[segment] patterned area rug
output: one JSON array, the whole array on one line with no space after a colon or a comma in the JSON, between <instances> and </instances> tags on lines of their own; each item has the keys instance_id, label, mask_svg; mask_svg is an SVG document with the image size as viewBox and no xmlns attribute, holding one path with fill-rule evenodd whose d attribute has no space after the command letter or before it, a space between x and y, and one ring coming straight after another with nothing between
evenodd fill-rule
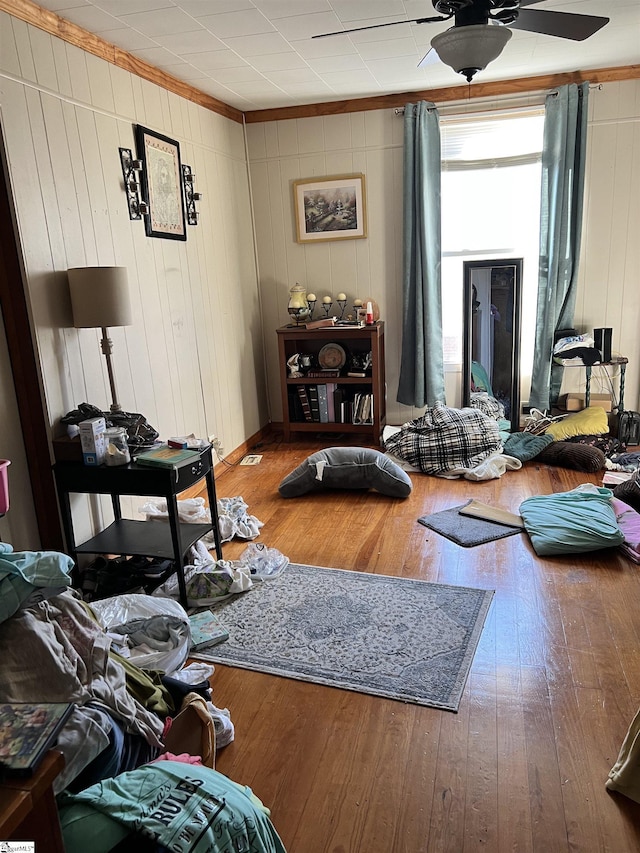
<instances>
[{"instance_id":1,"label":"patterned area rug","mask_svg":"<svg viewBox=\"0 0 640 853\"><path fill-rule=\"evenodd\" d=\"M452 711L457 710L494 591L429 583L417 580L296 564L290 564L281 576L265 582L212 608L230 632L228 641L206 650L208 659L215 662Z\"/></svg>"}]
</instances>

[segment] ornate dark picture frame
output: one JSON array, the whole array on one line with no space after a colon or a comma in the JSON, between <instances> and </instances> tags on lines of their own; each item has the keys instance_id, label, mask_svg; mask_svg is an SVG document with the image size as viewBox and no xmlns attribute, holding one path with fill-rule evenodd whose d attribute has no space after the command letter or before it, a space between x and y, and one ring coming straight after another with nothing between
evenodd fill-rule
<instances>
[{"instance_id":1,"label":"ornate dark picture frame","mask_svg":"<svg viewBox=\"0 0 640 853\"><path fill-rule=\"evenodd\" d=\"M146 236L186 241L187 237L185 218L182 171L179 145L177 141L142 126L136 125L136 143L138 158L143 161L142 178L143 196L148 206L148 211L144 216Z\"/></svg>"}]
</instances>

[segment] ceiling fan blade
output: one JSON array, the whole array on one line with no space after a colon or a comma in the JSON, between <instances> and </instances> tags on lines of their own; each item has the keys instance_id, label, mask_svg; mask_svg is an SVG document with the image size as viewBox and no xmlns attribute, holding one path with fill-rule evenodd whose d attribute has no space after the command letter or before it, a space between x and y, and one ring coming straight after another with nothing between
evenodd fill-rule
<instances>
[{"instance_id":1,"label":"ceiling fan blade","mask_svg":"<svg viewBox=\"0 0 640 853\"><path fill-rule=\"evenodd\" d=\"M450 20L452 15L447 16L429 17L424 18L390 22L343 30L335 32L325 33L312 36L312 38L321 38L347 34L355 32L396 25L400 24L415 23L419 24L424 23L437 22Z\"/></svg>"},{"instance_id":2,"label":"ceiling fan blade","mask_svg":"<svg viewBox=\"0 0 640 853\"><path fill-rule=\"evenodd\" d=\"M512 29L517 29L579 41L586 39L606 25L610 19L606 17L544 10L520 9L517 20L510 25Z\"/></svg>"},{"instance_id":3,"label":"ceiling fan blade","mask_svg":"<svg viewBox=\"0 0 640 853\"><path fill-rule=\"evenodd\" d=\"M424 68L435 64L441 61L435 49L431 48L419 62L417 68Z\"/></svg>"}]
</instances>

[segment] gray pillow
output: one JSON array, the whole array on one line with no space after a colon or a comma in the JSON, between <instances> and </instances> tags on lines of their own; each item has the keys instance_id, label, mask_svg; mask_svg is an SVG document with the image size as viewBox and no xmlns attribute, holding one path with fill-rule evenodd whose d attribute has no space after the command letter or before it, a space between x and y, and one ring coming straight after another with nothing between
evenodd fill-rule
<instances>
[{"instance_id":1,"label":"gray pillow","mask_svg":"<svg viewBox=\"0 0 640 853\"><path fill-rule=\"evenodd\" d=\"M408 475L395 463L382 453L373 449L357 447L331 447L315 453L310 456L285 478L280 482L279 493L284 497L296 497L312 490L325 489L367 489L372 488L386 495L405 498L412 492L412 484Z\"/></svg>"}]
</instances>

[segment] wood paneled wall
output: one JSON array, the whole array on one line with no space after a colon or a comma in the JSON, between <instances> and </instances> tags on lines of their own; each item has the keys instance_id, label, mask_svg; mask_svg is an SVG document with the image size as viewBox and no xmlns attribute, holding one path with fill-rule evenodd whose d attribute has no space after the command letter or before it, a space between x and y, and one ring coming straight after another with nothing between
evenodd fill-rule
<instances>
[{"instance_id":1,"label":"wood paneled wall","mask_svg":"<svg viewBox=\"0 0 640 853\"><path fill-rule=\"evenodd\" d=\"M625 409L640 409L640 341L638 333L640 326L640 207L640 80L605 84L602 90L590 92L589 129L582 245L575 324L588 330L599 327L613 327L612 352L629 357L626 380ZM594 371L593 390L607 390L606 383L597 377L604 369ZM576 383L575 369L566 381Z\"/></svg>"},{"instance_id":2,"label":"wood paneled wall","mask_svg":"<svg viewBox=\"0 0 640 853\"><path fill-rule=\"evenodd\" d=\"M119 399L125 409L142 412L164 437L192 432L202 437L215 433L230 451L268 422L263 366L261 323L243 127L6 14L0 13L0 110L9 176L13 191L29 301L41 370L43 396L53 431L63 414L85 401L107 408L110 400L106 370L99 344L100 331L73 329L66 274L68 267L116 264L127 266L135 320L131 327L111 329ZM180 141L182 160L194 170L196 189L203 194L199 226L188 228L187 242L147 238L142 221L129 221L118 147L135 148L133 127L137 122Z\"/></svg>"},{"instance_id":3,"label":"wood paneled wall","mask_svg":"<svg viewBox=\"0 0 640 853\"><path fill-rule=\"evenodd\" d=\"M396 402L400 357L402 292L402 119L392 109L283 120L246 125L256 225L259 275L263 309L269 390L273 420L280 420L275 327L287 321L286 306L289 287L298 280L319 297L344 291L349 299L371 295L378 301L386 326L387 420L399 424L421 413ZM638 342L640 250L640 97L640 81L609 82L590 92L589 155L579 295L575 323L586 332L601 325L614 327L614 349L628 357L626 408L638 408L640 346ZM302 178L363 171L367 180L369 239L298 245L294 234L292 181ZM454 373L446 376L447 402L460 405L460 376ZM584 371L566 371L565 391L584 387ZM486 109L504 107L508 99L484 103ZM478 110L478 105L460 103L459 112ZM594 375L594 390L600 383Z\"/></svg>"},{"instance_id":4,"label":"wood paneled wall","mask_svg":"<svg viewBox=\"0 0 640 853\"><path fill-rule=\"evenodd\" d=\"M53 431L61 415L84 400L106 407L110 399L98 332L72 329L65 270L73 265L122 264L129 270L136 321L132 327L112 330L119 396L126 409L143 412L164 436L185 432L218 435L228 451L239 446L269 422L281 420L275 327L287 322L288 289L298 280L315 293L376 299L386 322L388 420L398 424L421 413L395 403L399 371L402 257L402 121L392 108L253 123L243 126L10 15L0 11L0 115L41 373L42 393ZM605 82L590 98L590 140L584 234L576 324L587 329L608 324L614 328L614 350L629 356L626 407L638 408L640 346L637 342L640 210L640 81ZM188 229L187 243L147 238L142 223L128 220L117 148L134 146L133 125L138 122L179 140L183 159L196 173L196 187L202 194L200 225ZM362 171L367 178L368 239L305 245L295 242L291 183L294 179ZM447 374L447 401L459 402L459 373ZM584 381L580 371L568 373L567 387L578 388ZM11 427L11 414L0 414L0 433ZM483 107L502 106L505 99L483 103ZM459 109L478 109L469 102Z\"/></svg>"}]
</instances>

